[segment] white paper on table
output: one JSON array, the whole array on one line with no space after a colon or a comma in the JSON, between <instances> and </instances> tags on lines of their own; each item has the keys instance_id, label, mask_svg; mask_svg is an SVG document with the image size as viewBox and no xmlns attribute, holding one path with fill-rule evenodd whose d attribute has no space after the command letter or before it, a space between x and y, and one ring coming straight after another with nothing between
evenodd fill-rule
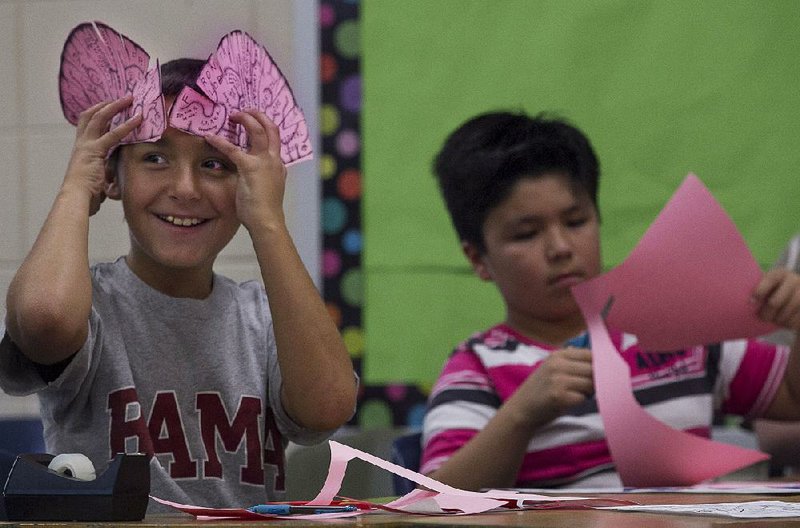
<instances>
[{"instance_id":1,"label":"white paper on table","mask_svg":"<svg viewBox=\"0 0 800 528\"><path fill-rule=\"evenodd\" d=\"M800 503L794 503L779 501L754 501L750 502L701 504L659 505L643 505L602 507L597 509L636 512L720 516L738 518L791 518L800 517Z\"/></svg>"},{"instance_id":2,"label":"white paper on table","mask_svg":"<svg viewBox=\"0 0 800 528\"><path fill-rule=\"evenodd\" d=\"M549 488L512 488L513 490L525 493L572 493L582 495L609 494L647 494L660 493L693 494L779 495L795 495L800 494L800 482L773 482L769 481L737 482L730 482L708 483L688 486L642 487L586 487L557 489Z\"/></svg>"}]
</instances>

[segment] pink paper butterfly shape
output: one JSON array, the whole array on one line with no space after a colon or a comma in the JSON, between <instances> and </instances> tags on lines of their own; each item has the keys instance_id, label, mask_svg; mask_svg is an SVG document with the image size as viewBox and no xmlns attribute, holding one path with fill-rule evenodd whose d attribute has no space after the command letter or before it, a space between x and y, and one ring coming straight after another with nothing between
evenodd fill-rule
<instances>
[{"instance_id":1,"label":"pink paper butterfly shape","mask_svg":"<svg viewBox=\"0 0 800 528\"><path fill-rule=\"evenodd\" d=\"M244 128L229 121L228 117L236 110L255 108L263 112L280 128L281 158L287 166L311 158L313 154L306 121L285 78L266 50L246 33L236 29L222 38L215 53L210 56L196 82L204 94L187 87L178 95L169 115L169 126L196 135L218 134L243 148L247 148L247 137ZM76 126L81 112L99 102L113 100L128 94L134 95L133 105L113 118L112 129L139 112L144 116L144 123L120 142L124 144L158 140L166 129L167 121L164 99L161 93L159 64L149 69L150 57L142 47L105 24L96 21L81 24L72 30L63 48L59 81L62 110L68 121Z\"/></svg>"},{"instance_id":2,"label":"pink paper butterfly shape","mask_svg":"<svg viewBox=\"0 0 800 528\"><path fill-rule=\"evenodd\" d=\"M122 140L122 144L157 140L166 129L164 100L161 93L159 64L149 69L150 56L136 43L103 23L95 21L81 24L74 28L68 37L62 51L59 78L60 96L63 113L70 123L77 125L80 113L98 102L114 100L127 94L134 94L134 103L112 119L111 128L116 127L139 111L145 116L142 124Z\"/></svg>"},{"instance_id":3,"label":"pink paper butterfly shape","mask_svg":"<svg viewBox=\"0 0 800 528\"><path fill-rule=\"evenodd\" d=\"M277 125L280 131L281 149L281 158L287 166L311 158L313 154L308 129L302 110L297 104L286 79L265 48L259 44L246 32L237 30L229 33L222 38L216 51L210 56L197 81L197 85L204 93L199 93L189 87L184 87L170 110L169 118L170 126L197 135L218 134L243 148L247 148L247 136L243 127L228 120L233 111L254 108L261 111Z\"/></svg>"}]
</instances>

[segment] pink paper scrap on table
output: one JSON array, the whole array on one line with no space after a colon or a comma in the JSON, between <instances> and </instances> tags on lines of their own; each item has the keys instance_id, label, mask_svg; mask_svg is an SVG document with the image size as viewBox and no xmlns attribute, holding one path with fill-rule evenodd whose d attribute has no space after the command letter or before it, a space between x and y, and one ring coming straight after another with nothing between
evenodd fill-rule
<instances>
[{"instance_id":1,"label":"pink paper scrap on table","mask_svg":"<svg viewBox=\"0 0 800 528\"><path fill-rule=\"evenodd\" d=\"M356 458L408 479L428 489L416 489L387 504L357 501L360 510L356 512L318 514L311 516L290 515L291 519L308 518L323 520L372 513L393 512L426 515L460 515L481 513L489 511L509 511L527 509L588 508L615 505L636 504L631 501L614 499L548 496L509 490L491 490L484 492L467 491L449 486L423 475L352 447L330 440L331 457L327 478L319 494L305 505L330 506L336 499L344 478L348 463ZM195 516L199 519L224 518L232 519L289 518L286 516L260 515L243 508L210 508L180 504L150 496L153 500Z\"/></svg>"},{"instance_id":2,"label":"pink paper scrap on table","mask_svg":"<svg viewBox=\"0 0 800 528\"><path fill-rule=\"evenodd\" d=\"M671 428L654 418L639 405L633 395L629 368L610 340L606 325L636 334L644 350L673 350L735 338L756 337L775 328L758 320L748 299L762 273L732 222L695 175L690 174L627 259L616 268L603 275L575 286L572 291L586 319L591 339L596 396L611 454L624 485L638 487L693 485L767 459L764 453L714 441ZM611 310L604 319L601 313L612 296Z\"/></svg>"}]
</instances>

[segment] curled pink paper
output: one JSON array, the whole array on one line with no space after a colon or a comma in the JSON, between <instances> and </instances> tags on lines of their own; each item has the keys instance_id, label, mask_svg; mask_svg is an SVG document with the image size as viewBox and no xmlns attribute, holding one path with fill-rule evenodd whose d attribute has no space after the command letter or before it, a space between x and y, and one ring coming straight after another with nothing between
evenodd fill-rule
<instances>
[{"instance_id":1,"label":"curled pink paper","mask_svg":"<svg viewBox=\"0 0 800 528\"><path fill-rule=\"evenodd\" d=\"M417 489L384 506L390 509L414 513L417 505L426 502L437 504L441 513L452 513L452 510L459 510L462 514L483 512L502 507L512 502L525 505L530 507L534 504L546 503L557 507L572 507L589 506L596 504L596 500L577 497L558 497L519 492L511 490L491 490L480 492L464 490L447 485L429 477L400 466L349 446L330 440L331 458L327 477L318 495L307 504L320 505L330 504L341 488L348 462L356 458L410 480L425 487L427 491Z\"/></svg>"},{"instance_id":2,"label":"curled pink paper","mask_svg":"<svg viewBox=\"0 0 800 528\"><path fill-rule=\"evenodd\" d=\"M76 126L81 112L102 101L110 101L129 94L133 95L133 104L113 118L111 125L112 129L139 112L143 114L143 123L120 142L123 144L157 140L166 128L164 101L161 93L159 64L149 69L150 57L138 44L101 22L88 22L79 25L72 30L65 43L62 51L59 78L59 88L62 111L69 122Z\"/></svg>"},{"instance_id":3,"label":"curled pink paper","mask_svg":"<svg viewBox=\"0 0 800 528\"><path fill-rule=\"evenodd\" d=\"M259 44L247 33L237 30L224 36L200 73L197 83L203 94L186 87L170 110L169 121L171 126L196 135L219 134L242 148L247 148L247 136L242 126L229 122L228 117L235 111L249 109L259 109L279 127L282 159L287 166L308 159L313 155L307 123L284 76L265 48Z\"/></svg>"},{"instance_id":4,"label":"curled pink paper","mask_svg":"<svg viewBox=\"0 0 800 528\"><path fill-rule=\"evenodd\" d=\"M629 368L612 343L600 314L606 299L589 281L573 287L573 293L586 318L592 345L592 361L597 401L610 451L617 470L624 485L635 487L688 486L726 474L769 458L765 453L714 441L672 428L656 419L644 410L634 398Z\"/></svg>"}]
</instances>

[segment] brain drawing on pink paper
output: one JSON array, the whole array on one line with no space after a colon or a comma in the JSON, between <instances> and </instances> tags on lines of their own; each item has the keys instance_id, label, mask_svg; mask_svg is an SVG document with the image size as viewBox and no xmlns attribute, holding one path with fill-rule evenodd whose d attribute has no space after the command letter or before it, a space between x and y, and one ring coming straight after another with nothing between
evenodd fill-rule
<instances>
[{"instance_id":1,"label":"brain drawing on pink paper","mask_svg":"<svg viewBox=\"0 0 800 528\"><path fill-rule=\"evenodd\" d=\"M187 86L177 97L170 111L170 124L175 127L179 122L181 130L197 135L220 134L230 141L235 142L237 136L229 130L228 114L225 106L216 104L208 98Z\"/></svg>"},{"instance_id":2,"label":"brain drawing on pink paper","mask_svg":"<svg viewBox=\"0 0 800 528\"><path fill-rule=\"evenodd\" d=\"M111 125L112 129L140 111L144 117L143 124L126 137L121 144L155 140L162 134L166 127L164 103L160 87L160 75L158 64L153 68L149 69L150 57L139 45L101 22L86 22L75 27L69 35L62 51L59 84L62 110L67 120L75 125L83 111L101 101L109 101L131 93L134 98L133 105L113 118Z\"/></svg>"},{"instance_id":3,"label":"brain drawing on pink paper","mask_svg":"<svg viewBox=\"0 0 800 528\"><path fill-rule=\"evenodd\" d=\"M306 120L284 76L265 48L259 44L249 34L236 30L224 36L204 67L197 81L202 94L186 87L170 111L169 122L171 126L198 135L217 134L244 148L248 145L244 128L228 121L228 117L233 111L254 108L263 112L279 127L281 142L281 158L288 165L309 159L313 154Z\"/></svg>"}]
</instances>

